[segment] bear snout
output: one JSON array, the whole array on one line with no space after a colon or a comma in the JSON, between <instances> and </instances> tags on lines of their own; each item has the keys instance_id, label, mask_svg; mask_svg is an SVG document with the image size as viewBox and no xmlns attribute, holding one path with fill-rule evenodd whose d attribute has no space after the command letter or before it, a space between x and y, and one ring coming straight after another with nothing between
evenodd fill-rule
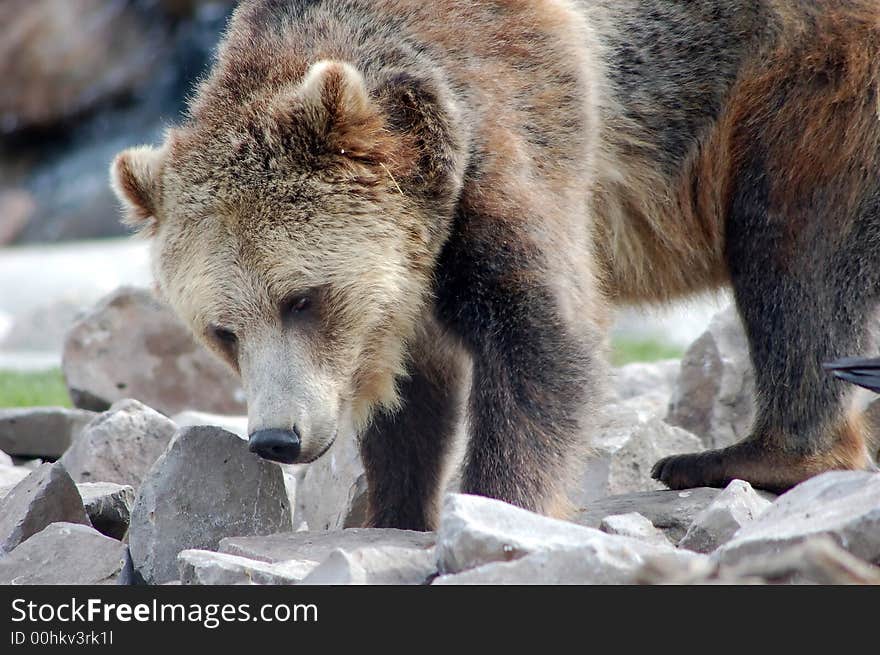
<instances>
[{"instance_id":1,"label":"bear snout","mask_svg":"<svg viewBox=\"0 0 880 655\"><path fill-rule=\"evenodd\" d=\"M258 430L249 436L249 450L264 459L287 464L295 463L300 454L302 441L296 429L288 430L274 428Z\"/></svg>"}]
</instances>

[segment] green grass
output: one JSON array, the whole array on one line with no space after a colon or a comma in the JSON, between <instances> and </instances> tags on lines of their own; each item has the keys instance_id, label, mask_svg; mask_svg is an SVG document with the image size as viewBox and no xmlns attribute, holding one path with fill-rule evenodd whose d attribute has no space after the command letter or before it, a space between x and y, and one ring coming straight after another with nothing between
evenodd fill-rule
<instances>
[{"instance_id":1,"label":"green grass","mask_svg":"<svg viewBox=\"0 0 880 655\"><path fill-rule=\"evenodd\" d=\"M648 362L673 358L680 358L683 354L683 350L675 346L652 340L635 340L618 338L613 340L612 347L612 362L615 367L634 362Z\"/></svg>"},{"instance_id":2,"label":"green grass","mask_svg":"<svg viewBox=\"0 0 880 655\"><path fill-rule=\"evenodd\" d=\"M48 371L34 372L0 371L0 408L39 406L58 406L71 407L71 402L60 369L53 369Z\"/></svg>"},{"instance_id":3,"label":"green grass","mask_svg":"<svg viewBox=\"0 0 880 655\"><path fill-rule=\"evenodd\" d=\"M71 403L59 368L41 372L26 372L0 371L0 408L39 406L59 406L70 407ZM674 346L651 340L614 339L612 350L612 363L617 366L633 362L647 362L670 358L681 358L682 350Z\"/></svg>"}]
</instances>

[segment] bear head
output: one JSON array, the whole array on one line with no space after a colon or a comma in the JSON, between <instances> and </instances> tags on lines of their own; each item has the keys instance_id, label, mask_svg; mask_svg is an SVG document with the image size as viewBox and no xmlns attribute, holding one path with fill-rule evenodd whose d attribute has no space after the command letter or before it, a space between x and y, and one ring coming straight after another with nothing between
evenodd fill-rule
<instances>
[{"instance_id":1,"label":"bear head","mask_svg":"<svg viewBox=\"0 0 880 655\"><path fill-rule=\"evenodd\" d=\"M120 153L111 166L112 184L126 211L126 221L151 241L153 271L159 293L190 326L195 336L240 374L247 399L252 449L255 434L285 432L301 442L294 451L256 452L282 462L309 462L326 452L339 432L363 429L376 409L393 410L397 403L396 380L406 372L407 349L431 293L433 267L449 231L463 173L463 139L455 130L455 107L439 81L400 73L385 73L369 85L359 69L343 61L323 60L275 74L227 56L200 88L182 125L169 130L162 146L133 148Z\"/></svg>"}]
</instances>

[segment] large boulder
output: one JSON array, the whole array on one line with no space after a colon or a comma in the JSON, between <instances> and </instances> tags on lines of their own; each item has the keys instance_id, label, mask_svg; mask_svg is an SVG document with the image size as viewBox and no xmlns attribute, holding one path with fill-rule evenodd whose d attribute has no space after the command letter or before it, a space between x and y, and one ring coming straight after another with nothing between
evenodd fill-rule
<instances>
[{"instance_id":1,"label":"large boulder","mask_svg":"<svg viewBox=\"0 0 880 655\"><path fill-rule=\"evenodd\" d=\"M0 501L0 555L11 551L28 538L55 522L65 522L89 525L89 520L87 516L79 493L73 481L60 463L51 464L47 463L41 466L20 482Z\"/></svg>"},{"instance_id":2,"label":"large boulder","mask_svg":"<svg viewBox=\"0 0 880 655\"><path fill-rule=\"evenodd\" d=\"M671 401L666 421L699 436L706 448L723 448L741 440L748 435L754 416L754 375L749 354L748 342L736 309L732 306L713 317L706 332L692 344L681 361L681 370Z\"/></svg>"},{"instance_id":3,"label":"large boulder","mask_svg":"<svg viewBox=\"0 0 880 655\"><path fill-rule=\"evenodd\" d=\"M86 425L97 416L94 412L58 407L30 407L22 408L0 409L0 450L12 455L56 459L62 456Z\"/></svg>"},{"instance_id":4,"label":"large boulder","mask_svg":"<svg viewBox=\"0 0 880 655\"><path fill-rule=\"evenodd\" d=\"M687 560L700 556L684 551L677 551L670 545L658 545L627 537L615 535L546 517L488 498L449 493L444 502L436 546L438 567L441 573L448 575L473 570L463 581L469 583L483 583L508 581L518 583L539 583L546 579L554 582L609 583L626 583L650 558L659 557Z\"/></svg>"},{"instance_id":5,"label":"large boulder","mask_svg":"<svg viewBox=\"0 0 880 655\"><path fill-rule=\"evenodd\" d=\"M146 290L124 286L106 297L89 313L76 322L67 336L63 354L63 372L74 404L82 408L103 411L116 401L125 398L134 398L168 416L192 409L222 414L243 414L245 410L244 394L234 374L217 358L195 342L188 329L168 307Z\"/></svg>"},{"instance_id":6,"label":"large boulder","mask_svg":"<svg viewBox=\"0 0 880 655\"><path fill-rule=\"evenodd\" d=\"M766 556L818 535L827 535L853 555L868 562L880 563L880 474L854 471L839 471L826 473L808 480L781 496L755 520L741 527L732 538L712 555L722 563L735 564L747 559Z\"/></svg>"},{"instance_id":7,"label":"large boulder","mask_svg":"<svg viewBox=\"0 0 880 655\"><path fill-rule=\"evenodd\" d=\"M143 581L153 584L176 580L179 576L177 555L185 549L215 550L224 537L240 535L264 535L291 529L291 514L281 469L275 464L261 459L248 451L246 442L231 433L213 427L192 427L180 432L144 479L133 508L128 536L134 570Z\"/></svg>"},{"instance_id":8,"label":"large boulder","mask_svg":"<svg viewBox=\"0 0 880 655\"><path fill-rule=\"evenodd\" d=\"M48 526L29 538L0 560L0 585L83 585L116 584L124 563L126 548L122 542L106 537L87 525L58 522Z\"/></svg>"},{"instance_id":9,"label":"large boulder","mask_svg":"<svg viewBox=\"0 0 880 655\"><path fill-rule=\"evenodd\" d=\"M150 408L135 400L124 400L116 403L106 412L98 416L87 426L60 460L77 482L109 482L137 487L149 469L165 450L177 429L176 425L169 419Z\"/></svg>"},{"instance_id":10,"label":"large boulder","mask_svg":"<svg viewBox=\"0 0 880 655\"><path fill-rule=\"evenodd\" d=\"M710 584L738 585L752 584L880 585L880 568L859 559L842 548L828 535L816 535L798 543L792 543L757 557L746 558L734 564L725 564L710 558L685 562L655 559L647 562L637 574L635 581L641 584L677 584L681 585Z\"/></svg>"}]
</instances>

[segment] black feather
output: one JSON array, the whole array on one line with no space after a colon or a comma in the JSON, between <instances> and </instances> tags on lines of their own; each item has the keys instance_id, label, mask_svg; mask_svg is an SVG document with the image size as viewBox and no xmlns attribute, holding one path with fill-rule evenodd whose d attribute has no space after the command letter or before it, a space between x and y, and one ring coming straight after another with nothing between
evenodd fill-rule
<instances>
[{"instance_id":1,"label":"black feather","mask_svg":"<svg viewBox=\"0 0 880 655\"><path fill-rule=\"evenodd\" d=\"M880 358L858 358L850 357L823 364L824 369L831 371L837 378L868 389L880 394Z\"/></svg>"}]
</instances>

